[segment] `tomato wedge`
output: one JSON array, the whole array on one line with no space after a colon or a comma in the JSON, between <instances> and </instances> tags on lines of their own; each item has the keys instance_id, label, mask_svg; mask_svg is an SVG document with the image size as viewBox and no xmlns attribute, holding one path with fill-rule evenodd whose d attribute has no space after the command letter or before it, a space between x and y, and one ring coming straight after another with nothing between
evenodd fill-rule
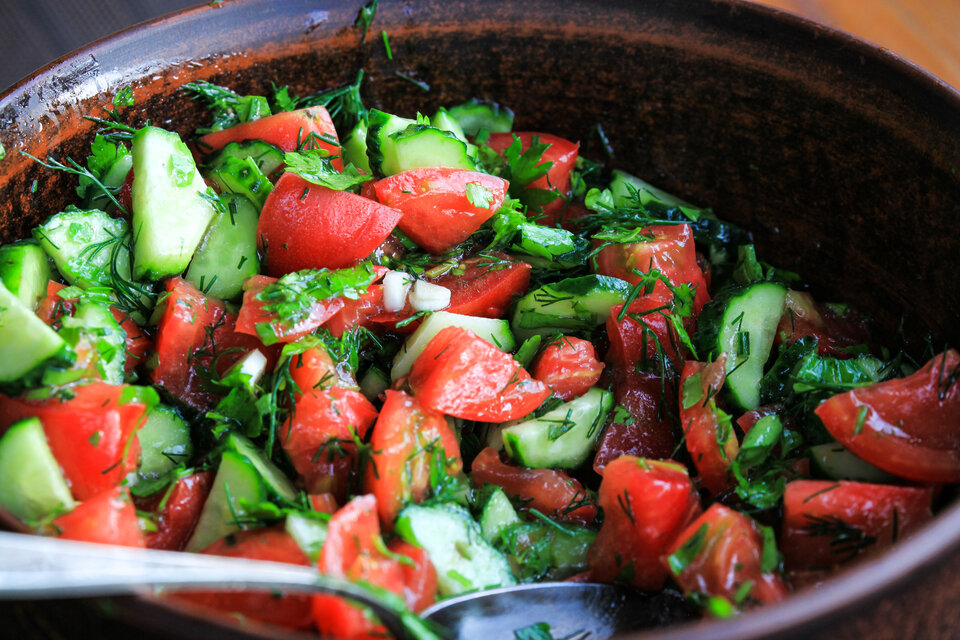
<instances>
[{"instance_id":1,"label":"tomato wedge","mask_svg":"<svg viewBox=\"0 0 960 640\"><path fill-rule=\"evenodd\" d=\"M377 198L380 203L400 210L403 214L398 224L401 230L421 247L432 253L442 253L466 239L499 209L506 195L508 183L497 177L481 172L447 168L419 168L405 171L378 181L375 186Z\"/></svg>"},{"instance_id":2,"label":"tomato wedge","mask_svg":"<svg viewBox=\"0 0 960 640\"><path fill-rule=\"evenodd\" d=\"M850 308L846 308L838 312L833 306L817 304L809 293L789 290L786 299L786 311L778 325L774 342L790 344L806 336L817 338L817 350L819 354L843 359L852 357L852 353L846 349L855 345L870 344L871 338L863 318Z\"/></svg>"},{"instance_id":3,"label":"tomato wedge","mask_svg":"<svg viewBox=\"0 0 960 640\"><path fill-rule=\"evenodd\" d=\"M335 157L332 162L337 171L342 171L343 167L336 129L327 110L320 105L276 114L207 134L201 137L199 143L202 153L217 151L231 142L241 142L249 140L262 140L278 147L287 152L303 149L323 149Z\"/></svg>"},{"instance_id":4,"label":"tomato wedge","mask_svg":"<svg viewBox=\"0 0 960 640\"><path fill-rule=\"evenodd\" d=\"M604 522L588 555L592 580L606 583L622 581L650 592L662 588L667 576L667 569L661 564L661 557L680 533L702 510L685 467L671 461L655 461L623 455L607 465L599 491L599 503L604 513Z\"/></svg>"},{"instance_id":5,"label":"tomato wedge","mask_svg":"<svg viewBox=\"0 0 960 640\"><path fill-rule=\"evenodd\" d=\"M419 401L433 410L459 418L492 422L504 422L522 417L537 408L551 393L545 384L530 377L529 373L508 354L501 351L469 330L456 327L447 327L435 336L414 363L407 382Z\"/></svg>"},{"instance_id":6,"label":"tomato wedge","mask_svg":"<svg viewBox=\"0 0 960 640\"><path fill-rule=\"evenodd\" d=\"M829 398L816 409L816 413L833 436L851 451L868 462L892 474L919 482L946 483L960 482L960 353L953 348L934 357L911 376L886 381L849 391Z\"/></svg>"},{"instance_id":7,"label":"tomato wedge","mask_svg":"<svg viewBox=\"0 0 960 640\"><path fill-rule=\"evenodd\" d=\"M492 318L501 318L505 316L514 298L526 293L529 286L531 266L500 252L487 252L484 256L471 258L461 261L457 270L434 279L432 281L451 290L451 303L444 311L458 314Z\"/></svg>"},{"instance_id":8,"label":"tomato wedge","mask_svg":"<svg viewBox=\"0 0 960 640\"><path fill-rule=\"evenodd\" d=\"M678 367L680 362L679 343L675 332L662 312L668 310L674 296L667 290L656 289L649 294L640 296L630 303L626 313L620 318L624 304L617 304L612 306L606 322L607 333L610 343L608 357L611 362L621 367L632 369L638 364L658 358L661 352Z\"/></svg>"},{"instance_id":9,"label":"tomato wedge","mask_svg":"<svg viewBox=\"0 0 960 640\"><path fill-rule=\"evenodd\" d=\"M278 279L258 274L247 279L243 286L244 292L242 304L236 320L236 332L257 337L266 345L293 342L309 334L344 307L344 298L338 297L316 301L311 305L308 317L302 319L292 326L286 326L277 321L277 315L264 309L265 303L256 299L257 294ZM257 332L257 324L268 324L270 329L262 334Z\"/></svg>"},{"instance_id":10,"label":"tomato wedge","mask_svg":"<svg viewBox=\"0 0 960 640\"><path fill-rule=\"evenodd\" d=\"M726 377L725 368L726 356L722 354L714 363L686 362L681 377L680 419L686 447L700 476L702 485L715 496L725 490L731 483L729 467L739 450L739 444L731 424L731 419L717 407L715 396L722 387Z\"/></svg>"},{"instance_id":11,"label":"tomato wedge","mask_svg":"<svg viewBox=\"0 0 960 640\"><path fill-rule=\"evenodd\" d=\"M295 412L280 430L280 442L309 493L331 492L340 500L345 499L349 477L355 466L357 451L354 435L362 439L376 419L378 413L365 397L355 390L332 387L327 389L306 391L295 403Z\"/></svg>"},{"instance_id":12,"label":"tomato wedge","mask_svg":"<svg viewBox=\"0 0 960 640\"><path fill-rule=\"evenodd\" d=\"M366 469L365 490L376 496L381 522L390 528L405 503L422 501L429 493L431 486L431 470L439 474L456 475L463 468L458 441L443 415L428 408L415 398L401 391L388 390L371 437L372 463Z\"/></svg>"},{"instance_id":13,"label":"tomato wedge","mask_svg":"<svg viewBox=\"0 0 960 640\"><path fill-rule=\"evenodd\" d=\"M581 483L564 472L550 469L530 469L509 465L502 462L496 450L488 446L480 452L473 461L470 475L473 482L479 489L485 483L491 483L501 487L509 496L518 498L530 507L550 516L564 521L585 524L593 524L597 514L596 503L591 494L583 487Z\"/></svg>"},{"instance_id":14,"label":"tomato wedge","mask_svg":"<svg viewBox=\"0 0 960 640\"><path fill-rule=\"evenodd\" d=\"M723 597L738 604L747 603L768 604L778 602L788 595L789 591L783 580L775 571L779 563L775 548L765 549L765 537L753 519L716 502L677 537L663 560L663 565L670 570L675 580L687 594L698 592Z\"/></svg>"},{"instance_id":15,"label":"tomato wedge","mask_svg":"<svg viewBox=\"0 0 960 640\"><path fill-rule=\"evenodd\" d=\"M0 431L23 418L35 416L40 419L52 453L59 463L75 498L84 501L119 485L128 473L136 469L140 445L134 434L142 424L146 406L128 398L131 388L98 382L72 387L72 397L65 399L55 397L44 400L30 400L0 396Z\"/></svg>"},{"instance_id":16,"label":"tomato wedge","mask_svg":"<svg viewBox=\"0 0 960 640\"><path fill-rule=\"evenodd\" d=\"M548 162L553 163L545 176L529 184L526 188L543 189L552 189L558 194L557 198L543 207L543 212L546 218L551 224L555 222L565 208L566 203L565 198L571 190L571 173L577 161L579 145L554 135L534 132L511 132L509 133L494 133L490 135L486 144L492 149L500 154L513 143L514 136L520 139L522 152L528 150L536 135L540 144L550 145L544 152L538 165Z\"/></svg>"},{"instance_id":17,"label":"tomato wedge","mask_svg":"<svg viewBox=\"0 0 960 640\"><path fill-rule=\"evenodd\" d=\"M570 336L564 336L545 347L532 364L532 376L548 385L556 396L565 402L584 394L598 381L605 365L598 361L593 344L586 340Z\"/></svg>"},{"instance_id":18,"label":"tomato wedge","mask_svg":"<svg viewBox=\"0 0 960 640\"><path fill-rule=\"evenodd\" d=\"M289 272L312 268L341 268L352 265L372 253L386 238L398 223L402 212L349 192L333 190L307 182L296 174L284 173L278 181L265 202L258 224L258 244L265 261L264 271L269 275L280 276Z\"/></svg>"},{"instance_id":19,"label":"tomato wedge","mask_svg":"<svg viewBox=\"0 0 960 640\"><path fill-rule=\"evenodd\" d=\"M787 484L784 496L784 516L780 541L786 568L792 570L828 569L861 556L872 556L913 533L931 518L932 487L908 487L851 482L796 480Z\"/></svg>"},{"instance_id":20,"label":"tomato wedge","mask_svg":"<svg viewBox=\"0 0 960 640\"><path fill-rule=\"evenodd\" d=\"M156 530L145 533L147 548L177 551L182 550L192 533L213 483L214 473L210 471L203 471L180 478L169 492L161 491L146 499L135 500L138 510L155 513Z\"/></svg>"},{"instance_id":21,"label":"tomato wedge","mask_svg":"<svg viewBox=\"0 0 960 640\"><path fill-rule=\"evenodd\" d=\"M139 528L137 516L128 489L117 486L87 498L70 512L54 519L51 524L51 528L58 537L79 541L135 547L145 547L144 538Z\"/></svg>"}]
</instances>

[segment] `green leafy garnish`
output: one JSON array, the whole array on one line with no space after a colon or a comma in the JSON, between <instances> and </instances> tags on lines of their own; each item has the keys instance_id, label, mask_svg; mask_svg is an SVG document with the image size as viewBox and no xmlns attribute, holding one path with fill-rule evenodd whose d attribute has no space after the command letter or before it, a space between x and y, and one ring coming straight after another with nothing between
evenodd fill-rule
<instances>
[{"instance_id":1,"label":"green leafy garnish","mask_svg":"<svg viewBox=\"0 0 960 640\"><path fill-rule=\"evenodd\" d=\"M354 26L361 29L361 43L364 42L368 31L375 17L378 6L379 0L369 0L371 1L361 7L354 22Z\"/></svg>"},{"instance_id":2,"label":"green leafy garnish","mask_svg":"<svg viewBox=\"0 0 960 640\"><path fill-rule=\"evenodd\" d=\"M295 152L287 152L284 157L287 171L298 175L310 183L341 191L352 189L366 181L371 180L372 176L363 174L351 164L347 164L342 173L336 170L327 151L318 149Z\"/></svg>"}]
</instances>

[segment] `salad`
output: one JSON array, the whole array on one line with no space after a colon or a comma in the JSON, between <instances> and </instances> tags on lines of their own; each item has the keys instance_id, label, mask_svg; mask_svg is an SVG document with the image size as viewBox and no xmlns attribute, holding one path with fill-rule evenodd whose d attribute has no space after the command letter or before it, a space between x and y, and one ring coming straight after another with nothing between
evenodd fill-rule
<instances>
[{"instance_id":1,"label":"salad","mask_svg":"<svg viewBox=\"0 0 960 640\"><path fill-rule=\"evenodd\" d=\"M622 170L580 155L578 144L547 132L515 131L511 110L479 99L411 118L362 106L359 75L356 83L300 98L282 86L268 96L246 95L202 81L183 88L211 109L211 123L186 140L171 130L124 121L133 91L118 93L85 161L36 159L52 169L78 174L77 205L53 214L26 239L0 248L0 508L31 532L70 539L297 563L394 593L413 611L464 592L541 580L622 582L644 590L679 589L708 615L723 617L779 600L909 536L931 518L943 484L960 482L960 353L947 347L916 355L877 342L866 317L847 306L816 301L797 276L760 260L749 233ZM342 638L383 637L383 628L363 607L331 596L199 592L167 596L260 621Z\"/></svg>"}]
</instances>

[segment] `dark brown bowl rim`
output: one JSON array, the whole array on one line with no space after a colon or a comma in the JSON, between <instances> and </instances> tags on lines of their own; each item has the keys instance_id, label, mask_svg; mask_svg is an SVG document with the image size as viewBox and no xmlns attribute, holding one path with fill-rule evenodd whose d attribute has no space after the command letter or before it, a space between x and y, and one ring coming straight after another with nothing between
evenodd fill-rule
<instances>
[{"instance_id":1,"label":"dark brown bowl rim","mask_svg":"<svg viewBox=\"0 0 960 640\"><path fill-rule=\"evenodd\" d=\"M920 532L882 555L830 579L821 587L794 594L782 603L761 608L728 620L692 622L663 630L656 630L629 636L638 640L702 640L744 640L752 638L799 637L804 631L838 618L841 614L874 601L932 568L937 560L952 554L960 548L960 501L945 509ZM747 13L802 31L826 44L840 45L937 94L956 112L960 113L960 91L925 69L888 49L845 31L818 23L786 10L743 0L694 0L705 5L727 6L732 14ZM0 108L68 62L88 56L104 44L116 39L133 37L161 23L186 20L203 12L229 10L232 5L266 3L272 0L231 0L221 6L207 3L183 9L137 24L94 41L45 65L0 93ZM221 623L227 628L238 631L245 637L275 637L304 638L303 634L278 631L256 624L238 628L229 619L207 614L193 607L183 608L152 597L138 597L130 609L142 611L157 608L178 616L195 619L208 629Z\"/></svg>"}]
</instances>

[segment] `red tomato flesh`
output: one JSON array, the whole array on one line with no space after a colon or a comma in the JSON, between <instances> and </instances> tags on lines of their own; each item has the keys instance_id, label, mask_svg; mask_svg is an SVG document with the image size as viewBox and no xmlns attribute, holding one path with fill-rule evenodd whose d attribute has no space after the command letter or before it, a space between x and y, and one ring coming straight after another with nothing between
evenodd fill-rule
<instances>
[{"instance_id":1,"label":"red tomato flesh","mask_svg":"<svg viewBox=\"0 0 960 640\"><path fill-rule=\"evenodd\" d=\"M214 474L211 470L192 474L179 479L169 493L162 491L148 498L136 500L137 508L143 511L155 513L155 522L157 530L145 533L147 548L177 551L183 550L192 533L212 485ZM166 501L160 510L162 500Z\"/></svg>"},{"instance_id":2,"label":"red tomato flesh","mask_svg":"<svg viewBox=\"0 0 960 640\"><path fill-rule=\"evenodd\" d=\"M715 496L725 490L731 483L729 468L731 461L736 457L739 446L728 417L721 417L720 410L716 405L715 397L725 381L726 355L722 354L715 362L705 363L690 361L686 362L681 375L681 386L680 419L686 446L701 479L701 484Z\"/></svg>"},{"instance_id":3,"label":"red tomato flesh","mask_svg":"<svg viewBox=\"0 0 960 640\"><path fill-rule=\"evenodd\" d=\"M488 252L485 257L470 258L462 261L457 270L434 279L431 281L451 290L451 303L444 311L458 314L492 318L501 318L505 316L514 298L524 294L529 287L530 273L532 268L529 264L518 261L500 252Z\"/></svg>"},{"instance_id":4,"label":"red tomato flesh","mask_svg":"<svg viewBox=\"0 0 960 640\"><path fill-rule=\"evenodd\" d=\"M295 174L284 172L265 202L258 224L258 244L265 261L264 269L267 274L278 277L289 272L312 268L325 268L336 269L349 266L370 255L386 238L398 223L402 212L346 191L338 191L309 183Z\"/></svg>"},{"instance_id":5,"label":"red tomato flesh","mask_svg":"<svg viewBox=\"0 0 960 640\"><path fill-rule=\"evenodd\" d=\"M892 474L918 482L949 483L960 482L960 354L953 348L936 356L911 376L886 381L853 390L828 398L815 411L831 434L848 449L868 462Z\"/></svg>"},{"instance_id":6,"label":"red tomato flesh","mask_svg":"<svg viewBox=\"0 0 960 640\"><path fill-rule=\"evenodd\" d=\"M630 303L626 313L620 320L620 315L624 305L618 304L612 306L606 324L607 333L610 343L607 357L612 363L625 368L632 369L639 363L654 359L661 352L678 366L681 359L678 348L679 343L675 332L661 310L668 311L674 295L667 290L655 290L649 294L640 296Z\"/></svg>"},{"instance_id":7,"label":"red tomato flesh","mask_svg":"<svg viewBox=\"0 0 960 640\"><path fill-rule=\"evenodd\" d=\"M604 367L597 359L593 344L589 341L574 337L566 336L546 346L532 363L532 376L548 385L555 396L566 402L586 393L599 379Z\"/></svg>"},{"instance_id":8,"label":"red tomato flesh","mask_svg":"<svg viewBox=\"0 0 960 640\"><path fill-rule=\"evenodd\" d=\"M408 384L420 402L438 412L465 419L493 422L503 422L524 416L536 409L551 393L545 384L530 377L529 373L508 354L501 351L472 332L458 327L447 327L435 336L414 363L409 374Z\"/></svg>"},{"instance_id":9,"label":"red tomato flesh","mask_svg":"<svg viewBox=\"0 0 960 640\"><path fill-rule=\"evenodd\" d=\"M278 280L268 276L256 275L247 279L243 284L244 292L242 304L236 320L236 332L257 337L266 345L293 342L311 333L344 306L344 298L337 297L313 302L308 317L301 319L292 326L288 326L278 321L276 314L264 310L266 303L257 300L256 296L265 288ZM266 323L271 329L262 336L257 332L256 325Z\"/></svg>"},{"instance_id":10,"label":"red tomato flesh","mask_svg":"<svg viewBox=\"0 0 960 640\"><path fill-rule=\"evenodd\" d=\"M137 516L128 489L117 486L87 498L70 512L54 519L50 526L58 537L78 541L144 548L144 538L139 528Z\"/></svg>"},{"instance_id":11,"label":"red tomato flesh","mask_svg":"<svg viewBox=\"0 0 960 640\"><path fill-rule=\"evenodd\" d=\"M403 214L398 224L401 230L421 247L431 253L442 253L466 239L499 209L506 195L508 183L497 177L479 172L447 168L420 168L406 171L378 181L375 185L378 202L400 210ZM482 196L471 195L479 191Z\"/></svg>"}]
</instances>

